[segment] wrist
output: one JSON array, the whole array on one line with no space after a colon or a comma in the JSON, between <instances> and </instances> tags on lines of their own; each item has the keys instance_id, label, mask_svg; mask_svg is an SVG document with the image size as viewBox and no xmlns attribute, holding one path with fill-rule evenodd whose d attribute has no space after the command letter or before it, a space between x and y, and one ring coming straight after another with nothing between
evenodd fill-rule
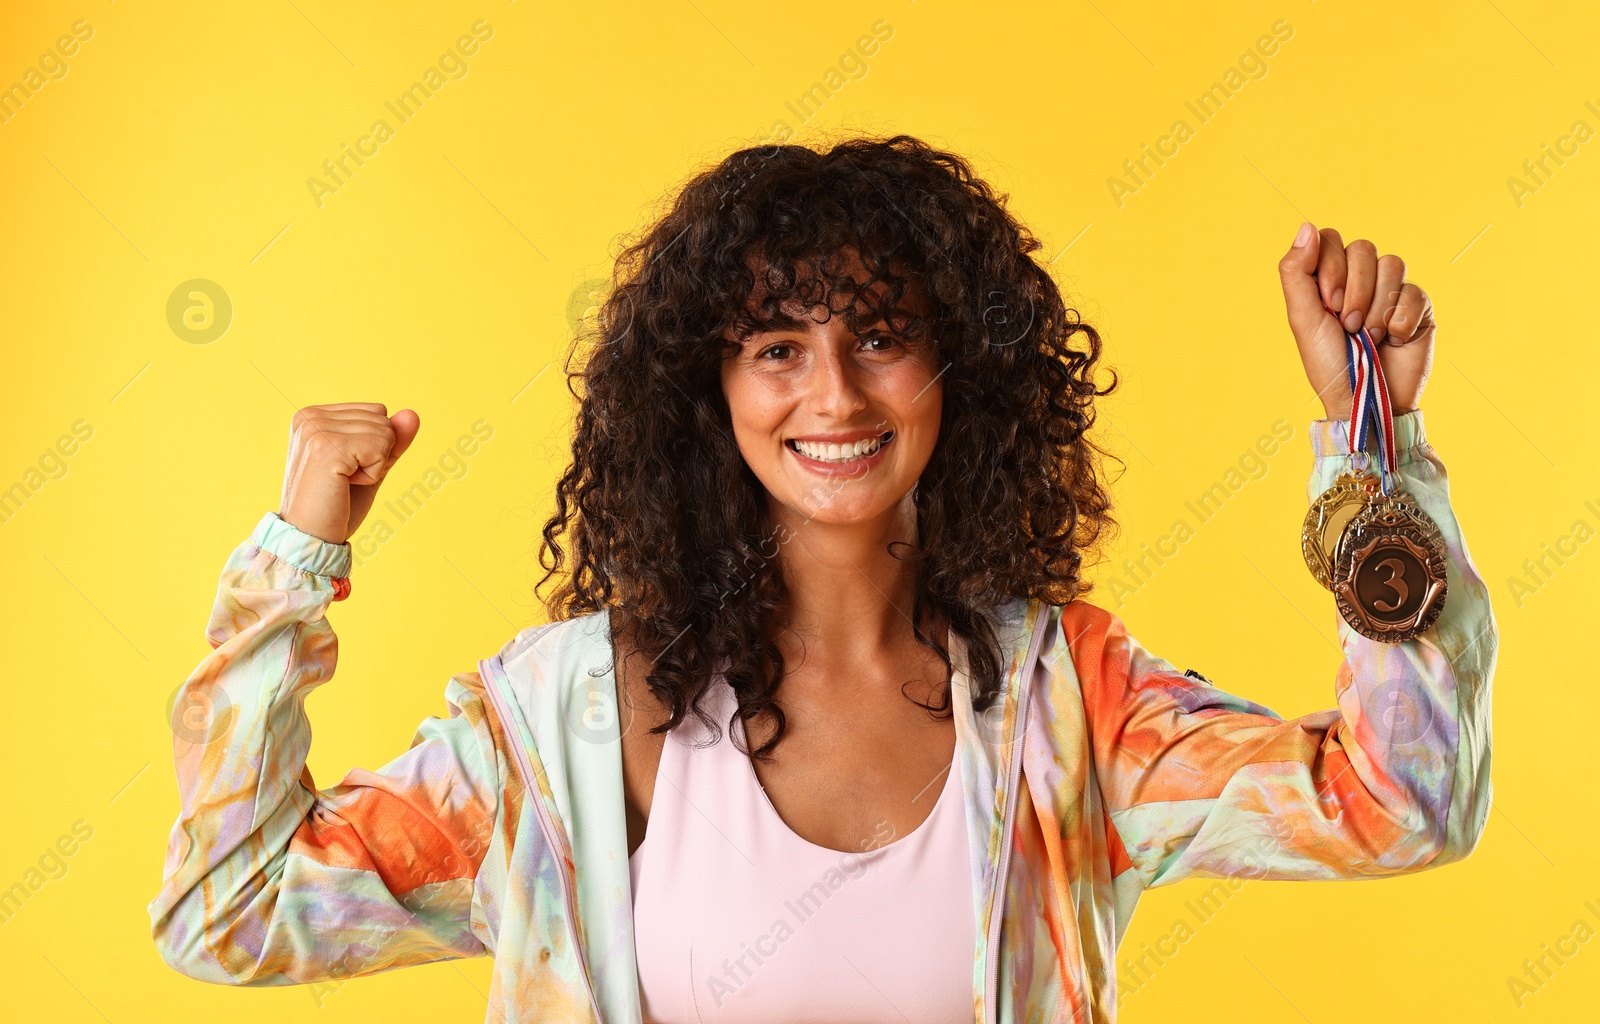
<instances>
[{"instance_id":1,"label":"wrist","mask_svg":"<svg viewBox=\"0 0 1600 1024\"><path fill-rule=\"evenodd\" d=\"M340 535L341 531L335 527L303 516L296 512L291 515L280 509L276 514L279 519L302 533L328 544L338 545L348 543L348 537Z\"/></svg>"},{"instance_id":2,"label":"wrist","mask_svg":"<svg viewBox=\"0 0 1600 1024\"><path fill-rule=\"evenodd\" d=\"M1337 457L1342 462L1348 456L1351 426L1348 418L1330 418L1310 421L1309 430L1314 456L1318 458ZM1399 463L1403 465L1417 457L1426 439L1423 422L1423 412L1420 407L1405 413L1397 412L1394 421L1395 446ZM1371 450L1369 441L1369 453L1375 461L1377 455Z\"/></svg>"},{"instance_id":3,"label":"wrist","mask_svg":"<svg viewBox=\"0 0 1600 1024\"><path fill-rule=\"evenodd\" d=\"M1353 404L1349 401L1338 404L1324 403L1324 419L1349 421L1353 413ZM1405 407L1397 405L1392 407L1392 413L1395 418L1416 411L1417 406Z\"/></svg>"},{"instance_id":4,"label":"wrist","mask_svg":"<svg viewBox=\"0 0 1600 1024\"><path fill-rule=\"evenodd\" d=\"M353 552L350 543L335 543L305 532L276 513L268 512L261 518L252 534L251 541L255 546L310 574L330 578L348 578L353 562Z\"/></svg>"}]
</instances>

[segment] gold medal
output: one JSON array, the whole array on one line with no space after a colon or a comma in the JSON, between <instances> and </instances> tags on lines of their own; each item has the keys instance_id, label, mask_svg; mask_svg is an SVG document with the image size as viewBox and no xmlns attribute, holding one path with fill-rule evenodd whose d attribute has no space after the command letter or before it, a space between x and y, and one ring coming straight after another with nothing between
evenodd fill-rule
<instances>
[{"instance_id":1,"label":"gold medal","mask_svg":"<svg viewBox=\"0 0 1600 1024\"><path fill-rule=\"evenodd\" d=\"M1333 563L1332 586L1342 618L1361 635L1383 642L1398 643L1415 638L1435 624L1445 602L1447 587L1445 544L1436 525L1408 494L1396 491L1377 495L1348 522Z\"/></svg>"},{"instance_id":2,"label":"gold medal","mask_svg":"<svg viewBox=\"0 0 1600 1024\"><path fill-rule=\"evenodd\" d=\"M1379 488L1378 478L1370 474L1346 470L1336 478L1332 485L1313 502L1303 522L1302 531L1302 552L1307 566L1314 578L1325 588L1332 589L1332 570L1338 555L1339 545L1348 523L1365 508Z\"/></svg>"}]
</instances>

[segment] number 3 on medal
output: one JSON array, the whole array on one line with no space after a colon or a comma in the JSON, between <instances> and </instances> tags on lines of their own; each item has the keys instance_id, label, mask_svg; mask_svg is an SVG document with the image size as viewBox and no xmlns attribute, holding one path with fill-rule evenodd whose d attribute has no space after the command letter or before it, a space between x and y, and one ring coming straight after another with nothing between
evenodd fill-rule
<instances>
[{"instance_id":1,"label":"number 3 on medal","mask_svg":"<svg viewBox=\"0 0 1600 1024\"><path fill-rule=\"evenodd\" d=\"M1404 581L1404 564L1392 557L1379 562L1374 569L1388 569L1389 577L1378 582L1395 590L1397 596L1395 601L1387 607L1379 600L1374 601L1375 607L1384 612L1392 612L1404 605L1409 595L1409 590Z\"/></svg>"}]
</instances>

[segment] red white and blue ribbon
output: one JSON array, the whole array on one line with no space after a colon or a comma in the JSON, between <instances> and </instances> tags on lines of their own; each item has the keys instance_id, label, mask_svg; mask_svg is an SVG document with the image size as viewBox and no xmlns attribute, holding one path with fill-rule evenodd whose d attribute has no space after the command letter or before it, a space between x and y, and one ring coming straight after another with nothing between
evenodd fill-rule
<instances>
[{"instance_id":1,"label":"red white and blue ribbon","mask_svg":"<svg viewBox=\"0 0 1600 1024\"><path fill-rule=\"evenodd\" d=\"M1354 398L1351 424L1350 452L1365 452L1367 430L1370 423L1377 440L1380 486L1383 494L1388 495L1398 481L1397 458L1392 407L1386 380L1374 341L1366 328L1362 327L1355 336L1346 333L1350 364L1350 376Z\"/></svg>"},{"instance_id":2,"label":"red white and blue ribbon","mask_svg":"<svg viewBox=\"0 0 1600 1024\"><path fill-rule=\"evenodd\" d=\"M1365 448L1369 410L1369 393L1368 381L1370 373L1364 348L1353 336L1345 332L1347 344L1347 373L1352 395L1352 412L1348 428L1348 444L1350 461L1353 468L1365 471L1367 464Z\"/></svg>"}]
</instances>

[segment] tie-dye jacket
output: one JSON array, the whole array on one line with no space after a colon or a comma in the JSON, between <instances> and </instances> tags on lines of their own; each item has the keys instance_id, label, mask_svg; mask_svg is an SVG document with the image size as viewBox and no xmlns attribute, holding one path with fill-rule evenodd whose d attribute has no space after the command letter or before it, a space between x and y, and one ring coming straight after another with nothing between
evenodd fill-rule
<instances>
[{"instance_id":1,"label":"tie-dye jacket","mask_svg":"<svg viewBox=\"0 0 1600 1024\"><path fill-rule=\"evenodd\" d=\"M311 734L302 702L334 673L338 642L326 616L352 552L298 531L269 512L225 563L207 636L214 649L188 678L173 721L180 810L149 916L162 958L189 977L225 984L325 983L410 964L487 954L494 957L487 1021L641 1021L631 922L630 882L608 618L602 613L529 628L446 686L449 716L424 720L409 750L378 771L353 770L330 789L318 789L304 766ZM1342 648L1331 708L1287 720L1143 649L1114 614L1081 600L1061 607L1013 598L997 608L1010 657L1005 699L976 714L964 683L953 692L978 937L972 959L974 1022L1114 1021L1119 997L1116 951L1143 889L1189 878L1367 879L1419 871L1462 859L1476 847L1490 804L1490 687L1498 640L1485 585L1472 564L1448 500L1445 469L1423 437L1420 410L1396 418L1404 481L1441 530L1448 549L1448 600L1439 622L1418 640L1387 646L1355 634L1326 602ZM1313 468L1307 498L1322 492L1345 465L1347 421L1312 422ZM1247 641L1252 627L1218 612L1218 623ZM1288 522L1277 543L1293 544L1298 530ZM1031 641L1039 650L1035 669L1024 673ZM1123 974L1150 968L1125 957Z\"/></svg>"}]
</instances>

